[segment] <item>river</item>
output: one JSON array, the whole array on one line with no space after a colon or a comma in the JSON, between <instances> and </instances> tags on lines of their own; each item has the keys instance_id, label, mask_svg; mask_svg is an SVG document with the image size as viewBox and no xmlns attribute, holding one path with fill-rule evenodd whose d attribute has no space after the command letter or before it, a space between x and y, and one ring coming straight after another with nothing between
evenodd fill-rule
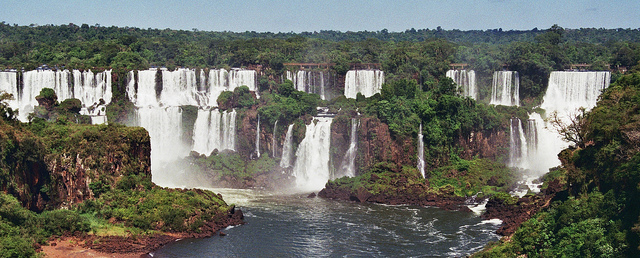
<instances>
[{"instance_id":1,"label":"river","mask_svg":"<svg viewBox=\"0 0 640 258\"><path fill-rule=\"evenodd\" d=\"M227 203L234 204L244 211L246 224L222 230L228 235L199 239L186 239L175 242L151 254L154 257L344 257L441 257L462 256L476 252L490 241L498 241L499 237L495 232L499 226L500 220L483 220L477 215L471 212L447 211L432 207L396 206L357 203L316 198L308 198L304 195L294 194L281 194L256 190L210 189L221 194Z\"/></svg>"}]
</instances>

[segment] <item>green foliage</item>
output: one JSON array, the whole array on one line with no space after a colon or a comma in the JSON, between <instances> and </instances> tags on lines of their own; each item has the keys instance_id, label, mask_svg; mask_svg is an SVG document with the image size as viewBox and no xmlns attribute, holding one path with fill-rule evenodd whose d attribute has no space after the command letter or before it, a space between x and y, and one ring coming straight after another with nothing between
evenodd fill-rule
<instances>
[{"instance_id":1,"label":"green foliage","mask_svg":"<svg viewBox=\"0 0 640 258\"><path fill-rule=\"evenodd\" d=\"M233 92L229 91L225 91L221 93L218 97L217 101L218 105L221 109L244 108L248 108L256 104L256 98L252 93L247 86L242 86L235 88Z\"/></svg>"},{"instance_id":2,"label":"green foliage","mask_svg":"<svg viewBox=\"0 0 640 258\"><path fill-rule=\"evenodd\" d=\"M413 99L415 96L418 89L418 86L415 80L410 80L403 79L395 81L383 84L381 91L382 98L387 100L391 100L394 96L397 97L402 97L408 99Z\"/></svg>"},{"instance_id":3,"label":"green foliage","mask_svg":"<svg viewBox=\"0 0 640 258\"><path fill-rule=\"evenodd\" d=\"M471 196L481 192L486 196L492 195L503 198L511 196L507 193L516 180L514 173L503 165L484 159L477 159L470 161L458 159L453 166L443 167L431 171L428 180L428 188L425 184L425 181L414 166L405 166L401 167L391 163L379 163L369 168L358 176L353 178L345 177L331 181L327 184L335 187L345 189L355 195L361 188L373 194L385 194L391 196L406 194L410 194L423 197L427 194L432 193L444 195ZM414 193L415 189L422 189Z\"/></svg>"},{"instance_id":4,"label":"green foliage","mask_svg":"<svg viewBox=\"0 0 640 258\"><path fill-rule=\"evenodd\" d=\"M568 185L570 195L568 199L555 202L550 209L539 213L533 218L522 224L512 238L512 242L500 244L484 251L480 256L484 257L525 255L529 257L638 257L640 248L640 210L635 202L640 196L640 154L636 137L640 128L640 119L638 115L640 95L640 74L634 73L620 78L603 93L597 106L585 115L584 126L580 130L586 144L580 148L566 149L559 154L564 168L554 169L542 179L546 182L556 179Z\"/></svg>"},{"instance_id":5,"label":"green foliage","mask_svg":"<svg viewBox=\"0 0 640 258\"><path fill-rule=\"evenodd\" d=\"M65 111L71 113L79 113L82 107L82 102L78 99L73 98L71 99L67 99L63 101L59 104L59 109L60 107L61 111Z\"/></svg>"},{"instance_id":6,"label":"green foliage","mask_svg":"<svg viewBox=\"0 0 640 258\"><path fill-rule=\"evenodd\" d=\"M44 244L49 237L53 235L61 235L66 232L72 233L90 231L89 222L76 211L72 210L64 210L46 211L40 214L28 210L22 207L16 198L10 195L0 193L0 257L30 257L35 256L34 243Z\"/></svg>"},{"instance_id":7,"label":"green foliage","mask_svg":"<svg viewBox=\"0 0 640 258\"><path fill-rule=\"evenodd\" d=\"M316 108L320 102L320 97L316 94L311 94L300 91L293 90L289 92L287 89L288 95L276 94L265 94L261 97L258 112L262 121L268 121L268 124L274 124L276 120L281 123L288 124L292 123L302 116L308 115L313 116L317 114L317 110ZM285 88L292 89L292 84L290 85L290 81L286 81L285 83L281 84L279 89Z\"/></svg>"},{"instance_id":8,"label":"green foliage","mask_svg":"<svg viewBox=\"0 0 640 258\"><path fill-rule=\"evenodd\" d=\"M98 199L86 201L79 206L79 210L85 213L92 214L103 219L114 219L122 223L126 226L135 227L144 230L179 231L197 231L207 221L218 221L226 216L230 208L218 195L206 190L190 190L170 189L157 187L149 188L143 187L149 180L140 180L136 182L131 178L125 183L119 184L119 188L103 193ZM124 185L134 186L125 190Z\"/></svg>"},{"instance_id":9,"label":"green foliage","mask_svg":"<svg viewBox=\"0 0 640 258\"><path fill-rule=\"evenodd\" d=\"M57 101L57 96L54 90L50 88L42 88L38 96L35 97L40 97L48 100L54 103Z\"/></svg>"}]
</instances>

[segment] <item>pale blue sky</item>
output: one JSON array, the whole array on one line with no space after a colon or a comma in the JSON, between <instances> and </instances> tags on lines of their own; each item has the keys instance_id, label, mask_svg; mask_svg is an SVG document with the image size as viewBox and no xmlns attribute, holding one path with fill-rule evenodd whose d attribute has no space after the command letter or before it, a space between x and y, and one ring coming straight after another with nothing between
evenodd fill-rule
<instances>
[{"instance_id":1,"label":"pale blue sky","mask_svg":"<svg viewBox=\"0 0 640 258\"><path fill-rule=\"evenodd\" d=\"M50 24L58 25L71 23L109 26L170 29L221 31L295 32L327 30L352 31L378 31L385 28L391 31L402 31L412 28L436 28L468 30L481 29L527 30L536 27L543 30L555 24L568 28L640 28L640 0L603 1L593 0L563 1L541 0L487 0L481 1L441 0L406 0L386 1L380 0L360 1L294 1L290 0L272 1L263 0L247 1L206 1L202 0L186 1L167 0L141 1L104 0L100 1L76 0L54 1L2 0L0 4L0 21L22 25L37 24L41 25Z\"/></svg>"}]
</instances>

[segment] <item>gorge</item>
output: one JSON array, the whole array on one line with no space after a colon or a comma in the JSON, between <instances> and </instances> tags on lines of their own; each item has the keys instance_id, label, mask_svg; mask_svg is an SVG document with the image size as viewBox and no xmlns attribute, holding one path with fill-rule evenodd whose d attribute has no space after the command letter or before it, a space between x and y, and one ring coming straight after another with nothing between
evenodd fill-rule
<instances>
[{"instance_id":1,"label":"gorge","mask_svg":"<svg viewBox=\"0 0 640 258\"><path fill-rule=\"evenodd\" d=\"M103 252L148 254L158 257L226 256L434 256L531 257L564 254L635 257L640 241L637 232L637 165L638 161L637 68L635 30L581 30L486 31L408 30L404 33L319 31L312 33L208 32L68 25L23 27L0 24L0 92L0 119L0 250L25 250L36 254L37 245L74 243ZM546 235L545 242L531 236ZM602 37L583 37L588 32Z\"/></svg>"}]
</instances>

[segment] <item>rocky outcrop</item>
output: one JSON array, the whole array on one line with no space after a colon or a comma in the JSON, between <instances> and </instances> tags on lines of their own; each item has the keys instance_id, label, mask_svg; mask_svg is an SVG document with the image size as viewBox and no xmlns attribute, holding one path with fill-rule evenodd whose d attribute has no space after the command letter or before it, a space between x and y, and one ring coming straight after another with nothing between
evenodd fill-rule
<instances>
[{"instance_id":1,"label":"rocky outcrop","mask_svg":"<svg viewBox=\"0 0 640 258\"><path fill-rule=\"evenodd\" d=\"M132 128L109 126L101 127L86 127L81 131L71 132L71 137L61 152L48 154L45 158L47 169L50 173L51 179L48 191L51 200L49 204L54 207L61 206L66 206L86 200L95 196L92 187L92 182L95 187L114 187L121 176L132 173L147 177L151 177L150 162L150 141L147 131L140 127Z\"/></svg>"},{"instance_id":2,"label":"rocky outcrop","mask_svg":"<svg viewBox=\"0 0 640 258\"><path fill-rule=\"evenodd\" d=\"M416 156L417 145L415 139L398 137L397 139L393 139L388 129L388 125L376 118L366 117L360 118L360 126L358 129L358 153L356 159L356 167L366 168L370 167L379 162L391 162L396 164L405 165L416 164L415 160Z\"/></svg>"},{"instance_id":3,"label":"rocky outcrop","mask_svg":"<svg viewBox=\"0 0 640 258\"><path fill-rule=\"evenodd\" d=\"M471 159L474 157L496 160L501 157L508 157L510 136L508 132L504 130L488 130L486 131L475 131L463 136L459 136L457 145L463 147L459 157L466 159Z\"/></svg>"},{"instance_id":4,"label":"rocky outcrop","mask_svg":"<svg viewBox=\"0 0 640 258\"><path fill-rule=\"evenodd\" d=\"M562 192L564 188L557 179L552 181L548 182L548 187L540 193L535 195L528 195L518 199L515 203L511 204L503 200L493 198L489 199L486 205L486 211L482 214L482 218L487 219L499 219L503 221L501 228L498 229L497 233L504 236L512 235L519 227L523 223L534 216L539 211L543 208L547 207L554 198Z\"/></svg>"},{"instance_id":5,"label":"rocky outcrop","mask_svg":"<svg viewBox=\"0 0 640 258\"><path fill-rule=\"evenodd\" d=\"M409 185L405 188L396 189L393 193L373 193L363 188L359 188L354 191L346 188L336 187L333 185L328 184L325 188L318 193L318 197L333 199L352 201L363 203L367 202L394 205L404 205L431 206L438 207L447 210L457 210L470 211L468 207L464 206L466 198L457 196L436 194L435 193L419 194L417 193L425 193L428 187L424 185Z\"/></svg>"}]
</instances>

